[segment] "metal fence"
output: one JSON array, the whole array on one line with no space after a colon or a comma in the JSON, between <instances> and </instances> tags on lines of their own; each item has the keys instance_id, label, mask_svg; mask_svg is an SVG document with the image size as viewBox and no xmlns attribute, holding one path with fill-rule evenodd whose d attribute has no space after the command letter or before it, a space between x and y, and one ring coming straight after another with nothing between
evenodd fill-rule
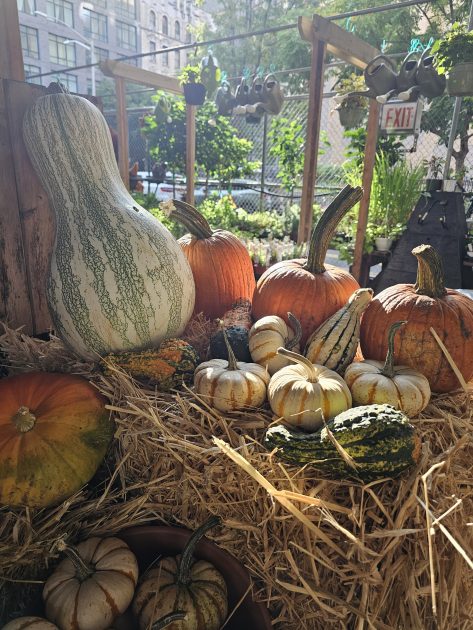
<instances>
[{"instance_id":1,"label":"metal fence","mask_svg":"<svg viewBox=\"0 0 473 630\"><path fill-rule=\"evenodd\" d=\"M255 211L261 209L280 211L291 203L299 203L301 192L300 187L296 188L291 195L282 185L278 178L279 167L277 158L271 152L271 116L265 125L263 119L257 124L247 122L243 116L234 116L231 122L239 137L249 139L253 145L249 159L259 163L261 167L252 178L234 184L231 191L237 203L249 211ZM321 124L322 133L320 154L318 160L318 173L314 201L324 207L345 183L345 175L344 166L347 161L347 152L349 141L340 122L331 93L326 93L323 100ZM414 166L420 164L428 165L434 155L441 161L445 156L446 150L445 144L439 144L439 137L432 133L421 132L416 140L411 136L401 139L407 160ZM152 108L135 108L128 109L129 145L130 163L138 162L141 171L150 171L152 164L149 146L140 131L140 119L145 114L152 112ZM305 138L308 103L308 99L306 95L288 97L279 116L301 124L300 137ZM473 151L469 151L465 161L465 173L464 186L467 191L473 190ZM113 98L109 97L104 107L107 120L112 127L116 126ZM439 124L448 126L449 122L439 110Z\"/></svg>"}]
</instances>

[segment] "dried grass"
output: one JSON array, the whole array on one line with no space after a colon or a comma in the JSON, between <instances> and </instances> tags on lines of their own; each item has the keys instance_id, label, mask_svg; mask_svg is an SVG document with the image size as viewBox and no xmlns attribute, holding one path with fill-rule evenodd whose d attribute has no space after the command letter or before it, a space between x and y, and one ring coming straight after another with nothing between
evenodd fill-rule
<instances>
[{"instance_id":1,"label":"dried grass","mask_svg":"<svg viewBox=\"0 0 473 630\"><path fill-rule=\"evenodd\" d=\"M108 398L116 424L116 439L106 462L90 486L57 508L38 511L1 509L0 514L0 572L5 580L39 579L55 559L59 540L76 540L92 534L116 533L124 527L151 521L195 527L211 513L221 515L224 527L210 535L247 567L254 581L254 596L269 605L276 628L287 630L349 629L404 630L470 630L473 626L473 430L470 392L435 397L423 416L413 421L422 437L423 447L420 466L399 480L376 481L367 485L319 479L313 469L285 466L258 444L271 418L266 410L221 416L188 390L172 396L144 388L119 370L106 377L93 367L75 359L57 340L41 342L7 329L0 341L0 346L8 355L12 371L57 370L86 375ZM20 583L13 583L13 588L4 588L3 603L12 611L13 595L22 592ZM194 341L209 332L204 321L196 325Z\"/></svg>"}]
</instances>

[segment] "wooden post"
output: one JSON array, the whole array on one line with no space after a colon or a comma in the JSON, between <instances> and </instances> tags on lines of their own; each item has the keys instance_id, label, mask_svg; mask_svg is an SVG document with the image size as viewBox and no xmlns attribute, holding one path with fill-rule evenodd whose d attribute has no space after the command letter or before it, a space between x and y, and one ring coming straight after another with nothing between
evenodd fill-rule
<instances>
[{"instance_id":1,"label":"wooden post","mask_svg":"<svg viewBox=\"0 0 473 630\"><path fill-rule=\"evenodd\" d=\"M25 80L22 52L17 4L16 0L0 0L0 77L23 81Z\"/></svg>"},{"instance_id":2,"label":"wooden post","mask_svg":"<svg viewBox=\"0 0 473 630\"><path fill-rule=\"evenodd\" d=\"M186 104L186 202L194 206L194 189L195 167L195 145L196 123L196 106L192 105Z\"/></svg>"},{"instance_id":3,"label":"wooden post","mask_svg":"<svg viewBox=\"0 0 473 630\"><path fill-rule=\"evenodd\" d=\"M298 232L298 243L303 243L309 240L312 225L313 207L313 198L315 185L319 142L324 80L324 61L326 49L326 43L315 38L312 44L312 51L307 124L305 153L300 220Z\"/></svg>"},{"instance_id":4,"label":"wooden post","mask_svg":"<svg viewBox=\"0 0 473 630\"><path fill-rule=\"evenodd\" d=\"M117 122L118 144L118 162L120 174L126 187L129 188L129 165L128 142L128 124L126 106L125 79L120 78L115 78L115 84L117 103Z\"/></svg>"},{"instance_id":5,"label":"wooden post","mask_svg":"<svg viewBox=\"0 0 473 630\"><path fill-rule=\"evenodd\" d=\"M370 103L367 127L367 131L365 149L365 155L362 180L362 185L364 192L362 200L360 201L356 236L354 252L354 259L352 269L352 274L359 282L360 276L365 234L367 225L372 183L376 154L376 148L378 135L379 113L379 106L375 99L370 99Z\"/></svg>"}]
</instances>

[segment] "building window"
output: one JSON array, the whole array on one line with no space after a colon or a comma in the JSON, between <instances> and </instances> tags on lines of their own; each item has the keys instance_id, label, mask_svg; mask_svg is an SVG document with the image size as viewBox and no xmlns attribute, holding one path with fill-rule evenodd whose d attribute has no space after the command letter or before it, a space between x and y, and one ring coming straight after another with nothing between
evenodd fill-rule
<instances>
[{"instance_id":1,"label":"building window","mask_svg":"<svg viewBox=\"0 0 473 630\"><path fill-rule=\"evenodd\" d=\"M53 81L60 82L67 87L69 91L77 93L78 91L77 76L67 73L58 73L54 75L51 75L50 80Z\"/></svg>"},{"instance_id":2,"label":"building window","mask_svg":"<svg viewBox=\"0 0 473 630\"><path fill-rule=\"evenodd\" d=\"M96 62L103 61L109 59L109 50L98 47L95 47L94 51L95 55L95 60ZM90 50L86 50L86 63L88 64L92 63L91 51Z\"/></svg>"},{"instance_id":3,"label":"building window","mask_svg":"<svg viewBox=\"0 0 473 630\"><path fill-rule=\"evenodd\" d=\"M181 36L181 31L180 22L176 20L175 23L175 38L178 40L180 40Z\"/></svg>"},{"instance_id":4,"label":"building window","mask_svg":"<svg viewBox=\"0 0 473 630\"><path fill-rule=\"evenodd\" d=\"M168 35L168 18L165 16L163 16L162 21L162 32L164 35Z\"/></svg>"},{"instance_id":5,"label":"building window","mask_svg":"<svg viewBox=\"0 0 473 630\"><path fill-rule=\"evenodd\" d=\"M97 8L107 9L107 0L94 0L93 5Z\"/></svg>"},{"instance_id":6,"label":"building window","mask_svg":"<svg viewBox=\"0 0 473 630\"><path fill-rule=\"evenodd\" d=\"M190 31L188 29L186 32L186 43L191 43L192 39L192 35Z\"/></svg>"},{"instance_id":7,"label":"building window","mask_svg":"<svg viewBox=\"0 0 473 630\"><path fill-rule=\"evenodd\" d=\"M117 45L122 48L130 50L136 51L137 47L137 41L136 28L133 26L117 20L116 22L117 38Z\"/></svg>"},{"instance_id":8,"label":"building window","mask_svg":"<svg viewBox=\"0 0 473 630\"><path fill-rule=\"evenodd\" d=\"M150 27L153 31L156 30L156 14L155 12L151 10L149 16L149 25Z\"/></svg>"},{"instance_id":9,"label":"building window","mask_svg":"<svg viewBox=\"0 0 473 630\"><path fill-rule=\"evenodd\" d=\"M116 0L115 5L116 12L117 16L121 17L121 18L134 20L136 17L136 13L135 0Z\"/></svg>"},{"instance_id":10,"label":"building window","mask_svg":"<svg viewBox=\"0 0 473 630\"><path fill-rule=\"evenodd\" d=\"M175 69L180 69L180 51L178 50L174 52L174 65Z\"/></svg>"},{"instance_id":11,"label":"building window","mask_svg":"<svg viewBox=\"0 0 473 630\"><path fill-rule=\"evenodd\" d=\"M29 78L32 76L37 75L41 73L41 68L37 66L29 64L24 64L25 79L27 82L41 85L41 77Z\"/></svg>"},{"instance_id":12,"label":"building window","mask_svg":"<svg viewBox=\"0 0 473 630\"><path fill-rule=\"evenodd\" d=\"M20 25L21 42L23 55L33 58L38 59L40 58L39 52L38 37L38 30L34 28L23 25Z\"/></svg>"},{"instance_id":13,"label":"building window","mask_svg":"<svg viewBox=\"0 0 473 630\"><path fill-rule=\"evenodd\" d=\"M108 31L107 16L85 8L83 9L84 21L84 34L92 39L104 42L108 42Z\"/></svg>"},{"instance_id":14,"label":"building window","mask_svg":"<svg viewBox=\"0 0 473 630\"><path fill-rule=\"evenodd\" d=\"M156 42L154 41L150 41L149 44L149 51L151 52L155 52L156 50ZM154 64L156 61L156 55L151 55L150 58L150 59Z\"/></svg>"},{"instance_id":15,"label":"building window","mask_svg":"<svg viewBox=\"0 0 473 630\"><path fill-rule=\"evenodd\" d=\"M35 0L17 0L17 6L18 10L27 14L33 15L33 13L36 9L36 7Z\"/></svg>"},{"instance_id":16,"label":"building window","mask_svg":"<svg viewBox=\"0 0 473 630\"><path fill-rule=\"evenodd\" d=\"M169 65L169 54L170 53L166 52L161 55L162 59L162 65L166 67L170 66ZM169 47L164 45L163 44L162 49L166 49Z\"/></svg>"},{"instance_id":17,"label":"building window","mask_svg":"<svg viewBox=\"0 0 473 630\"><path fill-rule=\"evenodd\" d=\"M73 4L65 0L47 0L47 14L50 19L59 21L64 23L71 27L75 26L74 25L73 12Z\"/></svg>"},{"instance_id":18,"label":"building window","mask_svg":"<svg viewBox=\"0 0 473 630\"><path fill-rule=\"evenodd\" d=\"M63 43L68 39L55 35L49 34L49 53L50 61L54 63L66 66L76 66L76 48L74 43L67 44Z\"/></svg>"}]
</instances>

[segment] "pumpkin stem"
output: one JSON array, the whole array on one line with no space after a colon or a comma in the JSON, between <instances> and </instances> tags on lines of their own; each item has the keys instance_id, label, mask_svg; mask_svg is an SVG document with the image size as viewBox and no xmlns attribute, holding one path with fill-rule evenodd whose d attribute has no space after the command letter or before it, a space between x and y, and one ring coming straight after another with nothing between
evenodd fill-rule
<instances>
[{"instance_id":1,"label":"pumpkin stem","mask_svg":"<svg viewBox=\"0 0 473 630\"><path fill-rule=\"evenodd\" d=\"M388 337L388 349L386 358L385 363L380 373L384 376L392 379L395 375L394 366L394 338L397 331L400 327L407 323L407 321L399 321L394 323L393 323L389 330Z\"/></svg>"},{"instance_id":2,"label":"pumpkin stem","mask_svg":"<svg viewBox=\"0 0 473 630\"><path fill-rule=\"evenodd\" d=\"M277 354L284 356L297 363L305 367L308 375L307 380L312 383L319 382L318 373L314 365L311 361L305 357L299 354L281 347L277 349Z\"/></svg>"},{"instance_id":3,"label":"pumpkin stem","mask_svg":"<svg viewBox=\"0 0 473 630\"><path fill-rule=\"evenodd\" d=\"M237 370L239 369L237 360L235 356L234 352L228 339L228 337L224 326L222 326L222 332L228 355L228 363L227 370Z\"/></svg>"},{"instance_id":4,"label":"pumpkin stem","mask_svg":"<svg viewBox=\"0 0 473 630\"><path fill-rule=\"evenodd\" d=\"M29 408L25 406L21 406L11 420L19 432L25 433L31 430L34 426L36 422L36 415L32 414Z\"/></svg>"},{"instance_id":5,"label":"pumpkin stem","mask_svg":"<svg viewBox=\"0 0 473 630\"><path fill-rule=\"evenodd\" d=\"M347 184L343 189L330 204L321 216L314 229L310 241L307 260L304 266L304 268L314 274L325 273L325 268L324 263L328 248L337 227L343 216L363 197L363 191L361 187L354 188Z\"/></svg>"},{"instance_id":6,"label":"pumpkin stem","mask_svg":"<svg viewBox=\"0 0 473 630\"><path fill-rule=\"evenodd\" d=\"M437 251L430 245L425 244L414 248L411 253L417 257L418 265L416 283L414 289L417 294L424 295L435 298L443 297L447 293L444 282L444 274L442 261Z\"/></svg>"},{"instance_id":7,"label":"pumpkin stem","mask_svg":"<svg viewBox=\"0 0 473 630\"><path fill-rule=\"evenodd\" d=\"M173 199L172 204L173 207L168 216L182 224L188 231L198 239L206 239L212 237L213 231L204 216L193 206L185 202Z\"/></svg>"},{"instance_id":8,"label":"pumpkin stem","mask_svg":"<svg viewBox=\"0 0 473 630\"><path fill-rule=\"evenodd\" d=\"M70 93L66 85L58 81L56 82L51 82L48 86L46 92L46 94L68 94Z\"/></svg>"},{"instance_id":9,"label":"pumpkin stem","mask_svg":"<svg viewBox=\"0 0 473 630\"><path fill-rule=\"evenodd\" d=\"M163 617L162 617L152 624L151 630L160 630L164 628L170 624L175 621L186 619L187 613L183 611L176 611Z\"/></svg>"},{"instance_id":10,"label":"pumpkin stem","mask_svg":"<svg viewBox=\"0 0 473 630\"><path fill-rule=\"evenodd\" d=\"M75 577L81 582L82 582L91 577L94 573L93 568L84 561L75 547L71 545L64 545L64 552L72 563L76 572Z\"/></svg>"},{"instance_id":11,"label":"pumpkin stem","mask_svg":"<svg viewBox=\"0 0 473 630\"><path fill-rule=\"evenodd\" d=\"M292 313L288 312L288 319L294 334L293 338L285 343L285 349L290 350L296 346L300 341L302 334L302 329L301 325L299 321Z\"/></svg>"},{"instance_id":12,"label":"pumpkin stem","mask_svg":"<svg viewBox=\"0 0 473 630\"><path fill-rule=\"evenodd\" d=\"M177 583L184 586L190 582L190 569L194 559L193 556L197 544L207 531L218 525L221 521L220 517L214 515L212 516L192 534L185 547L182 553L177 575Z\"/></svg>"}]
</instances>

